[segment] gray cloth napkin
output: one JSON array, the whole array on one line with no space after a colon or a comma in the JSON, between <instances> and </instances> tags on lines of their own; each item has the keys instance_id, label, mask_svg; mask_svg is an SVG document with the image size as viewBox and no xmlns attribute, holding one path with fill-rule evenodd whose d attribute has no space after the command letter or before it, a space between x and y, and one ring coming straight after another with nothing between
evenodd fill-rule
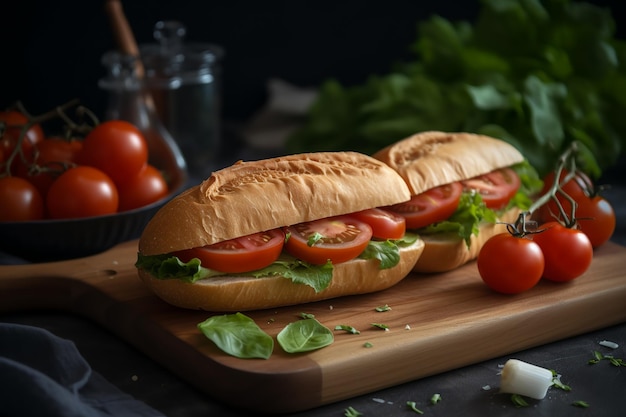
<instances>
[{"instance_id":1,"label":"gray cloth napkin","mask_svg":"<svg viewBox=\"0 0 626 417\"><path fill-rule=\"evenodd\" d=\"M55 417L92 417L115 416L142 417L162 417L162 414L118 389L99 374L93 371L72 342L58 337L46 330L37 327L5 323L0 323L0 417L25 417L32 416Z\"/></svg>"}]
</instances>

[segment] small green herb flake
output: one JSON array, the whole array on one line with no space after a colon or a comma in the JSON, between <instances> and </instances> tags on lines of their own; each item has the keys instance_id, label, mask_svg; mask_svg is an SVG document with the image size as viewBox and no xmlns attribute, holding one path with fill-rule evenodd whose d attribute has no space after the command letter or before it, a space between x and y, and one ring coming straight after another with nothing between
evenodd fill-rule
<instances>
[{"instance_id":1,"label":"small green herb flake","mask_svg":"<svg viewBox=\"0 0 626 417\"><path fill-rule=\"evenodd\" d=\"M348 407L345 411L344 416L349 417L354 417L363 415L363 414L352 407Z\"/></svg>"},{"instance_id":2,"label":"small green herb flake","mask_svg":"<svg viewBox=\"0 0 626 417\"><path fill-rule=\"evenodd\" d=\"M610 355L605 355L600 352L594 350L593 355L594 357L588 361L588 364L596 364L603 360L608 360L611 364L611 365L619 367L622 366L626 366L626 361L620 358L615 358L614 356Z\"/></svg>"},{"instance_id":3,"label":"small green herb flake","mask_svg":"<svg viewBox=\"0 0 626 417\"><path fill-rule=\"evenodd\" d=\"M567 385L562 383L560 379L560 375L554 370L551 370L553 377L552 381L552 385L553 387L561 389L565 391L571 391L571 387Z\"/></svg>"},{"instance_id":4,"label":"small green herb flake","mask_svg":"<svg viewBox=\"0 0 626 417\"><path fill-rule=\"evenodd\" d=\"M407 401L407 407L413 411L418 414L424 414L424 412L417 408L416 403L417 402L411 401Z\"/></svg>"},{"instance_id":5,"label":"small green herb flake","mask_svg":"<svg viewBox=\"0 0 626 417\"><path fill-rule=\"evenodd\" d=\"M299 315L300 318L305 319L311 319L315 318L315 315L310 313L301 312Z\"/></svg>"},{"instance_id":6,"label":"small green herb flake","mask_svg":"<svg viewBox=\"0 0 626 417\"><path fill-rule=\"evenodd\" d=\"M442 398L440 394L438 393L434 393L436 394L433 394L430 400L430 403L434 405L440 402L441 402Z\"/></svg>"},{"instance_id":7,"label":"small green herb flake","mask_svg":"<svg viewBox=\"0 0 626 417\"><path fill-rule=\"evenodd\" d=\"M363 346L366 348L370 348L374 346L373 345L371 342L365 342Z\"/></svg>"},{"instance_id":8,"label":"small green herb flake","mask_svg":"<svg viewBox=\"0 0 626 417\"><path fill-rule=\"evenodd\" d=\"M572 403L573 406L581 408L588 408L590 405L585 401L580 400Z\"/></svg>"},{"instance_id":9,"label":"small green herb flake","mask_svg":"<svg viewBox=\"0 0 626 417\"><path fill-rule=\"evenodd\" d=\"M514 405L519 408L520 407L527 407L529 406L528 402L520 395L518 394L514 394L512 395L511 396L511 400Z\"/></svg>"},{"instance_id":10,"label":"small green herb flake","mask_svg":"<svg viewBox=\"0 0 626 417\"><path fill-rule=\"evenodd\" d=\"M309 236L309 237L307 241L307 245L310 247L314 246L315 244L324 238L324 236L318 232L316 232Z\"/></svg>"},{"instance_id":11,"label":"small green herb flake","mask_svg":"<svg viewBox=\"0 0 626 417\"><path fill-rule=\"evenodd\" d=\"M335 330L340 330L353 334L360 334L360 331L353 327L348 325L337 325L335 328Z\"/></svg>"},{"instance_id":12,"label":"small green herb flake","mask_svg":"<svg viewBox=\"0 0 626 417\"><path fill-rule=\"evenodd\" d=\"M372 326L386 331L389 331L389 327L386 325L382 323L371 323Z\"/></svg>"},{"instance_id":13,"label":"small green herb flake","mask_svg":"<svg viewBox=\"0 0 626 417\"><path fill-rule=\"evenodd\" d=\"M386 312L391 310L391 307L389 305L385 304L386 305L376 307L375 310L377 312Z\"/></svg>"}]
</instances>

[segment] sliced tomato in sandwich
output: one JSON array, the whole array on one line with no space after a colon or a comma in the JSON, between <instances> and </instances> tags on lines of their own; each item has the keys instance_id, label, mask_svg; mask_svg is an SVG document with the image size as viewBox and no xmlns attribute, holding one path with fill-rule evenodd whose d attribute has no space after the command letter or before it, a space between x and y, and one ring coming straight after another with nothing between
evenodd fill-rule
<instances>
[{"instance_id":1,"label":"sliced tomato in sandwich","mask_svg":"<svg viewBox=\"0 0 626 417\"><path fill-rule=\"evenodd\" d=\"M488 208L495 209L499 209L504 208L517 192L521 185L521 181L515 170L508 168L503 168L491 172L462 182L465 189L474 190L480 194L484 203Z\"/></svg>"},{"instance_id":2,"label":"sliced tomato in sandwich","mask_svg":"<svg viewBox=\"0 0 626 417\"><path fill-rule=\"evenodd\" d=\"M388 209L403 216L406 221L406 227L410 229L417 229L422 228L434 223L448 219L457 210L463 189L462 183L455 182L436 187L412 197L409 201L388 207Z\"/></svg>"},{"instance_id":3,"label":"sliced tomato in sandwich","mask_svg":"<svg viewBox=\"0 0 626 417\"><path fill-rule=\"evenodd\" d=\"M373 237L386 240L402 239L406 232L406 221L401 215L379 208L372 208L350 214L350 216L369 224L372 229Z\"/></svg>"},{"instance_id":4,"label":"sliced tomato in sandwich","mask_svg":"<svg viewBox=\"0 0 626 417\"><path fill-rule=\"evenodd\" d=\"M294 257L312 264L322 265L330 261L334 264L348 261L360 255L367 247L372 237L372 229L368 224L350 216L336 216L302 223L288 227L286 231L288 237L285 244L285 250Z\"/></svg>"},{"instance_id":5,"label":"sliced tomato in sandwich","mask_svg":"<svg viewBox=\"0 0 626 417\"><path fill-rule=\"evenodd\" d=\"M256 233L206 246L180 251L174 253L181 261L188 262L194 258L200 259L202 267L228 273L240 273L264 268L278 259L284 245L285 235L281 228L268 231Z\"/></svg>"}]
</instances>

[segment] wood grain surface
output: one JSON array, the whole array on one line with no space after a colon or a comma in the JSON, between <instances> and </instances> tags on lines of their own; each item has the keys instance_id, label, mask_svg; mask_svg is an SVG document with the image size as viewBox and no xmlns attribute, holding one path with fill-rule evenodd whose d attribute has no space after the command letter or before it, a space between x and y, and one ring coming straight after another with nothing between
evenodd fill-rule
<instances>
[{"instance_id":1,"label":"wood grain surface","mask_svg":"<svg viewBox=\"0 0 626 417\"><path fill-rule=\"evenodd\" d=\"M301 312L314 314L319 321L331 329L340 324L354 326L361 334L334 331L336 340L331 346L306 354L286 354L277 343L270 360L242 360L224 354L197 330L197 324L215 313L184 310L170 306L154 296L138 279L134 266L137 242L132 240L95 256L61 262L0 267L0 312L49 309L68 311L95 320L212 397L240 408L272 413L301 411L503 355L514 355L518 351L626 321L626 248L610 243L597 250L591 267L585 275L570 283L562 284L543 282L528 292L513 296L496 294L483 284L473 262L449 273L430 275L410 275L394 287L378 293L342 298L295 306L246 313L264 330L274 337L287 324L298 319ZM386 312L376 312L375 308L386 304L392 308ZM370 324L382 323L390 327L387 332Z\"/></svg>"}]
</instances>

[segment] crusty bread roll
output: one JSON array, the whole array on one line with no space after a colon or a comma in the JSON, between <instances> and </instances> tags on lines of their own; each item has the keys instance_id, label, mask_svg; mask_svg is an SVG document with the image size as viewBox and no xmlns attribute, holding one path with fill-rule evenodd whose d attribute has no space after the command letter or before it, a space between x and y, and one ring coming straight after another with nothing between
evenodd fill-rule
<instances>
[{"instance_id":1,"label":"crusty bread roll","mask_svg":"<svg viewBox=\"0 0 626 417\"><path fill-rule=\"evenodd\" d=\"M412 195L416 195L435 187L450 183L469 179L502 168L523 162L524 157L516 148L506 142L483 135L464 133L450 133L435 131L429 131L416 134L390 145L374 154L373 157L385 163L397 172L404 178L408 185Z\"/></svg>"},{"instance_id":2,"label":"crusty bread roll","mask_svg":"<svg viewBox=\"0 0 626 417\"><path fill-rule=\"evenodd\" d=\"M139 252L145 255L153 255L208 245L258 232L318 219L406 201L411 197L406 185L393 169L377 160L357 152L321 152L286 156L257 161L241 162L216 172L204 182L182 193L159 210L147 225L139 242Z\"/></svg>"},{"instance_id":3,"label":"crusty bread roll","mask_svg":"<svg viewBox=\"0 0 626 417\"><path fill-rule=\"evenodd\" d=\"M488 173L497 169L507 167L524 161L523 155L509 143L483 135L455 132L426 131L416 134L386 147L375 153L373 157L389 165L406 181L413 196L436 187L450 183L465 180ZM427 235L421 236L425 243L425 248L414 268L414 272L441 272L454 269L476 258L484 243L492 236L507 230L504 224L485 224L480 225L480 233L471 237L470 247L454 233ZM500 215L500 222L515 222L520 210L514 209Z\"/></svg>"},{"instance_id":4,"label":"crusty bread roll","mask_svg":"<svg viewBox=\"0 0 626 417\"><path fill-rule=\"evenodd\" d=\"M387 165L369 156L354 152L322 152L294 155L249 162L240 162L214 173L206 180L175 197L157 212L146 226L139 241L139 252L141 256L159 255L212 244L259 232L319 219L407 201L410 197L409 189L403 179ZM178 279L156 279L143 269L138 269L139 277L163 300L178 307L216 311L241 311L290 305L348 295L379 291L394 285L409 274L424 248L424 243L419 238L412 245L400 247L400 262L392 268L380 269L378 260L355 259L334 265L331 285L318 293L310 287L282 277L214 277L200 280L192 284Z\"/></svg>"}]
</instances>

